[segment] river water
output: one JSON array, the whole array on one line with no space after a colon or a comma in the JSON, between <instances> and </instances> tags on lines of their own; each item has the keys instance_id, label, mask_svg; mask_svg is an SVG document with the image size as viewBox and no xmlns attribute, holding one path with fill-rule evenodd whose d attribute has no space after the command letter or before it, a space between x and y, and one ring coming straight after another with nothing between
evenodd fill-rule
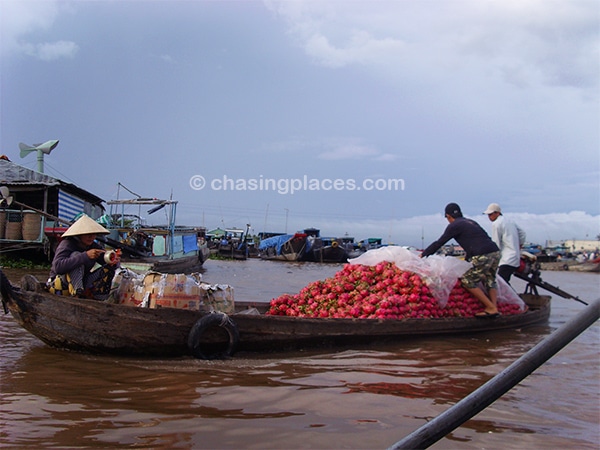
<instances>
[{"instance_id":1,"label":"river water","mask_svg":"<svg viewBox=\"0 0 600 450\"><path fill-rule=\"evenodd\" d=\"M286 353L238 354L226 361L204 361L191 358L163 359L122 358L81 354L49 348L16 325L10 315L0 315L0 448L10 448L295 449L383 449L389 447L447 409L494 376L586 306L573 300L553 296L550 323L516 330L449 337L408 339L392 344ZM504 396L430 448L441 449L509 449L538 448L597 449L600 438L600 329L598 322ZM252 261L207 261L203 280L233 285L236 300L267 301L285 292L296 293L309 282L331 276L343 266ZM600 278L599 274L567 272L543 272L542 279L588 302L600 298ZM22 274L21 270L4 270L15 284ZM522 292L524 285L519 279L512 282Z\"/></svg>"}]
</instances>

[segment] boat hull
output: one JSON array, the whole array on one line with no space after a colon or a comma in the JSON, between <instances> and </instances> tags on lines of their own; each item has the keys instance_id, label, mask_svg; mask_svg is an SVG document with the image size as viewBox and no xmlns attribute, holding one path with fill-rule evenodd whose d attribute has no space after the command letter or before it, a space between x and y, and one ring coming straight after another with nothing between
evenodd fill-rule
<instances>
[{"instance_id":1,"label":"boat hull","mask_svg":"<svg viewBox=\"0 0 600 450\"><path fill-rule=\"evenodd\" d=\"M348 254L346 250L340 246L326 246L312 250L312 261L326 263L343 263L347 262L348 258Z\"/></svg>"},{"instance_id":2,"label":"boat hull","mask_svg":"<svg viewBox=\"0 0 600 450\"><path fill-rule=\"evenodd\" d=\"M261 259L267 260L280 261L286 261L290 262L299 261L302 254L291 251L280 254L268 254L268 253L261 255Z\"/></svg>"},{"instance_id":3,"label":"boat hull","mask_svg":"<svg viewBox=\"0 0 600 450\"><path fill-rule=\"evenodd\" d=\"M513 329L547 321L550 313L550 296L528 296L529 311L521 314L500 316L493 319L466 317L427 319L370 319L304 318L279 316L246 315L238 314L231 316L239 329L240 339L239 350L260 351L278 349L296 349L327 346L361 344L408 339L417 336L425 336L461 334L500 330Z\"/></svg>"},{"instance_id":4,"label":"boat hull","mask_svg":"<svg viewBox=\"0 0 600 450\"><path fill-rule=\"evenodd\" d=\"M121 266L139 273L151 271L172 274L184 273L186 274L203 271L203 260L197 255L176 258L172 259L166 257L155 257L125 258L121 260Z\"/></svg>"},{"instance_id":5,"label":"boat hull","mask_svg":"<svg viewBox=\"0 0 600 450\"><path fill-rule=\"evenodd\" d=\"M261 242L261 247L264 241L274 240L273 244L265 247L262 247L260 255L261 259L280 261L298 261L302 259L305 253L307 241L307 236L305 234L298 233L292 236L291 236L277 248L275 241L278 237L271 238Z\"/></svg>"},{"instance_id":6,"label":"boat hull","mask_svg":"<svg viewBox=\"0 0 600 450\"><path fill-rule=\"evenodd\" d=\"M557 271L565 271L588 272L593 272L597 273L600 272L600 263L590 262L586 262L582 263L570 261L561 261L563 262L543 263L540 264L540 269L544 270Z\"/></svg>"},{"instance_id":7,"label":"boat hull","mask_svg":"<svg viewBox=\"0 0 600 450\"><path fill-rule=\"evenodd\" d=\"M247 254L245 249L239 249L232 245L221 245L218 250L218 255L225 258L229 259L240 260L247 260Z\"/></svg>"},{"instance_id":8,"label":"boat hull","mask_svg":"<svg viewBox=\"0 0 600 450\"><path fill-rule=\"evenodd\" d=\"M5 301L10 312L19 325L50 346L92 353L137 356L160 356L165 357L189 355L188 338L193 327L206 313L181 309L167 308L150 309L54 295L36 288L37 292L15 287ZM372 319L301 318L258 314L265 311L269 304L236 303L236 313L230 316L239 332L239 351L266 351L375 342L380 341L405 339L416 336L459 334L516 328L547 321L550 313L550 296L522 295L530 310L522 314L501 316L494 319L464 318L416 319L391 320ZM222 345L221 337L214 337L214 345Z\"/></svg>"}]
</instances>

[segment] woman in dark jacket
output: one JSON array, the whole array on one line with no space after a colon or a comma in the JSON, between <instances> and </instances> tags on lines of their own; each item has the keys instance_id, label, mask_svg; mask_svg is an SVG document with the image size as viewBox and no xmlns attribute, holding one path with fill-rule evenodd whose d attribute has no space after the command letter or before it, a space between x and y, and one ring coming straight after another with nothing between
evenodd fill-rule
<instances>
[{"instance_id":1,"label":"woman in dark jacket","mask_svg":"<svg viewBox=\"0 0 600 450\"><path fill-rule=\"evenodd\" d=\"M113 278L120 261L117 253L108 253L95 241L97 234L109 234L107 230L88 216L83 215L62 234L62 240L56 250L52 263L48 284L48 288L51 293L103 300L108 299ZM100 266L93 270L96 263Z\"/></svg>"}]
</instances>

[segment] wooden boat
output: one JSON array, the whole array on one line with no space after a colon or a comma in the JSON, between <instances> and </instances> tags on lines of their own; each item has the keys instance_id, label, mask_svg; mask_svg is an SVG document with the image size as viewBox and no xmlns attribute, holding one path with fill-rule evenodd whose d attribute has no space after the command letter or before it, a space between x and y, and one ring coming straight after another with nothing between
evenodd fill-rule
<instances>
[{"instance_id":1,"label":"wooden boat","mask_svg":"<svg viewBox=\"0 0 600 450\"><path fill-rule=\"evenodd\" d=\"M11 285L0 270L0 289L5 307L22 327L50 346L79 351L103 354L170 357L190 354L203 359L211 359L231 355L235 350L248 351L277 351L321 346L361 344L429 335L460 334L522 327L547 321L550 313L550 297L528 294L521 294L529 309L522 314L501 316L491 319L459 318L385 320L373 319L303 318L265 315L268 304L236 303L236 313L228 316L221 313L205 313L183 309L165 308L152 309L53 295L42 289L40 284L31 276L24 277L19 288Z\"/></svg>"},{"instance_id":2,"label":"wooden boat","mask_svg":"<svg viewBox=\"0 0 600 450\"><path fill-rule=\"evenodd\" d=\"M261 259L285 261L299 261L305 254L307 242L307 235L304 233L296 233L294 234L287 234L274 236L260 241L259 246L259 252Z\"/></svg>"},{"instance_id":3,"label":"wooden boat","mask_svg":"<svg viewBox=\"0 0 600 450\"><path fill-rule=\"evenodd\" d=\"M566 270L576 271L581 272L592 272L599 273L600 271L600 262L585 262L583 263L576 264L570 265L568 265Z\"/></svg>"},{"instance_id":4,"label":"wooden boat","mask_svg":"<svg viewBox=\"0 0 600 450\"><path fill-rule=\"evenodd\" d=\"M104 226L110 231L109 236L97 238L110 247L122 249L121 265L137 272L154 271L164 273L189 273L201 271L203 264L209 255L208 245L203 237L204 229L176 225L176 209L178 201L142 198L136 198L125 200L114 200L107 202L110 208L110 213ZM167 207L167 224L163 226L149 226L145 224L138 214L127 214L127 210L134 208L140 209L144 208L150 208L146 213L151 214Z\"/></svg>"},{"instance_id":5,"label":"wooden boat","mask_svg":"<svg viewBox=\"0 0 600 450\"><path fill-rule=\"evenodd\" d=\"M376 249L382 247L382 238L368 238L362 240L355 245L353 250L349 251L348 259L356 258L363 254L369 250Z\"/></svg>"},{"instance_id":6,"label":"wooden boat","mask_svg":"<svg viewBox=\"0 0 600 450\"><path fill-rule=\"evenodd\" d=\"M557 271L565 271L588 272L600 272L600 262L589 261L583 262L578 262L574 260L568 260L566 261L560 261L549 263L540 263L540 268L544 270Z\"/></svg>"},{"instance_id":7,"label":"wooden boat","mask_svg":"<svg viewBox=\"0 0 600 450\"><path fill-rule=\"evenodd\" d=\"M325 263L340 263L347 262L349 255L349 250L354 250L354 238L346 236L341 238L325 237L320 237L320 230L315 228L308 228L303 231L308 235L306 249L300 260L307 261Z\"/></svg>"},{"instance_id":8,"label":"wooden boat","mask_svg":"<svg viewBox=\"0 0 600 450\"><path fill-rule=\"evenodd\" d=\"M304 260L325 263L340 263L347 262L348 258L348 254L346 246L340 239L332 238L316 238L313 243Z\"/></svg>"},{"instance_id":9,"label":"wooden boat","mask_svg":"<svg viewBox=\"0 0 600 450\"><path fill-rule=\"evenodd\" d=\"M219 245L217 254L222 258L228 259L241 260L246 260L248 256L246 251L246 247L242 244L228 243L227 244L221 243Z\"/></svg>"},{"instance_id":10,"label":"wooden boat","mask_svg":"<svg viewBox=\"0 0 600 450\"><path fill-rule=\"evenodd\" d=\"M245 231L238 228L226 229L223 238L219 243L217 252L220 257L228 259L245 260L248 258L248 244L250 224L247 224Z\"/></svg>"},{"instance_id":11,"label":"wooden boat","mask_svg":"<svg viewBox=\"0 0 600 450\"><path fill-rule=\"evenodd\" d=\"M195 255L193 256L181 257L177 258L159 257L152 256L135 258L125 258L120 265L139 273L152 272L168 273L172 274L181 273L188 273L201 272L204 270L203 266L204 260L201 255Z\"/></svg>"}]
</instances>

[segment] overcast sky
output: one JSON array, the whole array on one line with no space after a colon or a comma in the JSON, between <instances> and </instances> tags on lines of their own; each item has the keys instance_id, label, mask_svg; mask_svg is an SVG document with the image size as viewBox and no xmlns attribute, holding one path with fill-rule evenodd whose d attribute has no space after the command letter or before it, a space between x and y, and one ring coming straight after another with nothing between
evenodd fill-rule
<instances>
[{"instance_id":1,"label":"overcast sky","mask_svg":"<svg viewBox=\"0 0 600 450\"><path fill-rule=\"evenodd\" d=\"M387 242L420 247L438 238L447 224L443 216L444 205L454 201L489 230L489 220L481 214L489 202L500 202L506 215L526 229L530 241L543 244L547 239L595 239L600 232L600 3L595 0L571 0L223 1L1 1L1 154L28 168L37 169L35 152L21 159L17 144L61 140L55 150L45 157L45 173L79 185L106 200L129 197L118 182L142 196L177 199L179 224L245 228L250 222L253 231L294 231L314 226L327 236L381 237Z\"/></svg>"}]
</instances>

